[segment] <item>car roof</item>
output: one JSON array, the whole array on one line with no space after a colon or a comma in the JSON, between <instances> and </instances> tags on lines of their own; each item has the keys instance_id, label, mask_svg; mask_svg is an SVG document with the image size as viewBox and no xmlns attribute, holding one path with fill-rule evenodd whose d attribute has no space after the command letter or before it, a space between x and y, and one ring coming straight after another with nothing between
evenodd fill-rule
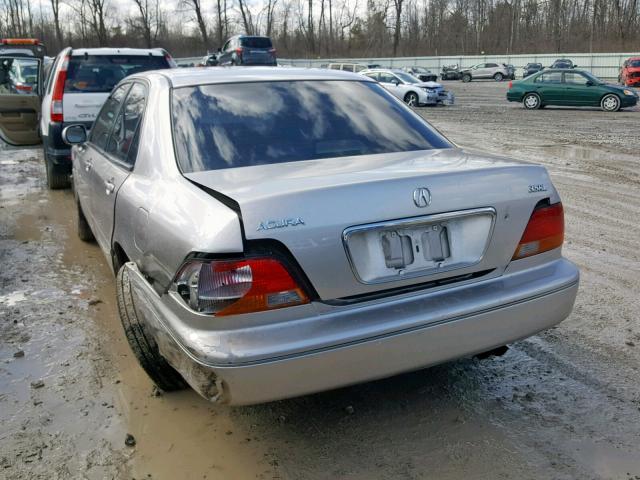
<instances>
[{"instance_id":1,"label":"car roof","mask_svg":"<svg viewBox=\"0 0 640 480\"><path fill-rule=\"evenodd\" d=\"M148 49L126 48L81 48L77 49L71 49L71 56L94 55L110 55L114 56L121 55L128 55L133 56L137 55L142 56L146 55L155 56L164 56L165 52L161 49Z\"/></svg>"},{"instance_id":2,"label":"car roof","mask_svg":"<svg viewBox=\"0 0 640 480\"><path fill-rule=\"evenodd\" d=\"M175 88L190 86L223 83L241 83L265 81L325 80L374 81L357 73L316 68L304 68L294 67L290 68L272 67L218 67L213 69L191 68L157 70L150 72L142 72L132 77L143 77L155 74L159 74L165 77L171 84Z\"/></svg>"},{"instance_id":3,"label":"car roof","mask_svg":"<svg viewBox=\"0 0 640 480\"><path fill-rule=\"evenodd\" d=\"M365 72L369 73L376 72L384 72L401 73L405 74L406 72L399 68L393 69L395 68L371 68L373 69L368 69L361 72L359 73L365 73Z\"/></svg>"}]
</instances>

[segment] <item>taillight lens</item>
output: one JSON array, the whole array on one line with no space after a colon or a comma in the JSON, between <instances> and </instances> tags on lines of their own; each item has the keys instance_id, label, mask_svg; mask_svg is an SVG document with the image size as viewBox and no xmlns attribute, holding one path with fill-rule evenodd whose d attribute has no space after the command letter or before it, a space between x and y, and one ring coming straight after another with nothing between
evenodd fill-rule
<instances>
[{"instance_id":1,"label":"taillight lens","mask_svg":"<svg viewBox=\"0 0 640 480\"><path fill-rule=\"evenodd\" d=\"M552 205L536 208L532 214L523 235L513 256L513 260L524 258L554 249L562 246L564 238L564 217L562 203L557 203Z\"/></svg>"},{"instance_id":2,"label":"taillight lens","mask_svg":"<svg viewBox=\"0 0 640 480\"><path fill-rule=\"evenodd\" d=\"M508 89L511 89L513 85L513 83L511 80L508 84Z\"/></svg>"},{"instance_id":3,"label":"taillight lens","mask_svg":"<svg viewBox=\"0 0 640 480\"><path fill-rule=\"evenodd\" d=\"M277 52L275 48L271 48L267 51L273 56L276 56L276 52Z\"/></svg>"},{"instance_id":4,"label":"taillight lens","mask_svg":"<svg viewBox=\"0 0 640 480\"><path fill-rule=\"evenodd\" d=\"M67 75L67 71L70 57L68 55L64 60L58 73L55 79L55 82L53 87L52 96L50 118L52 122L63 122L64 119L63 114L63 99L64 91Z\"/></svg>"},{"instance_id":5,"label":"taillight lens","mask_svg":"<svg viewBox=\"0 0 640 480\"><path fill-rule=\"evenodd\" d=\"M175 285L176 290L189 306L196 311L220 316L263 311L308 303L309 298L282 263L272 258L250 258L239 260L195 260L187 262L181 269L176 278Z\"/></svg>"},{"instance_id":6,"label":"taillight lens","mask_svg":"<svg viewBox=\"0 0 640 480\"><path fill-rule=\"evenodd\" d=\"M164 57L171 69L172 68L177 68L178 66L174 59L173 59L169 53L165 52L165 56Z\"/></svg>"},{"instance_id":7,"label":"taillight lens","mask_svg":"<svg viewBox=\"0 0 640 480\"><path fill-rule=\"evenodd\" d=\"M243 50L243 48L241 47L239 47L235 49L235 51L238 56L242 56Z\"/></svg>"}]
</instances>

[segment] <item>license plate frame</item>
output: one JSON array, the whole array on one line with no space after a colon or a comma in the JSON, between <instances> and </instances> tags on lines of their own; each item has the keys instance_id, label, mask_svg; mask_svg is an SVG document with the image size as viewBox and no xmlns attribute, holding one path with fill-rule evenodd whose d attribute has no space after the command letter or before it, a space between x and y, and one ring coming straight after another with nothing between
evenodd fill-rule
<instances>
[{"instance_id":1,"label":"license plate frame","mask_svg":"<svg viewBox=\"0 0 640 480\"><path fill-rule=\"evenodd\" d=\"M374 284L432 275L473 266L481 262L489 246L495 224L496 212L492 207L479 208L354 226L343 230L343 245L352 270L359 282L366 284ZM393 233L410 237L413 261L405 267L388 265L382 238ZM448 236L446 246L450 251L444 260L435 261L433 256L428 259L422 234L433 231L434 226L441 231L445 229ZM479 237L469 240L464 235ZM406 238L402 240L407 249L408 242ZM416 244L421 248L416 252ZM469 228L473 234L469 235ZM459 246L464 244L464 249Z\"/></svg>"}]
</instances>

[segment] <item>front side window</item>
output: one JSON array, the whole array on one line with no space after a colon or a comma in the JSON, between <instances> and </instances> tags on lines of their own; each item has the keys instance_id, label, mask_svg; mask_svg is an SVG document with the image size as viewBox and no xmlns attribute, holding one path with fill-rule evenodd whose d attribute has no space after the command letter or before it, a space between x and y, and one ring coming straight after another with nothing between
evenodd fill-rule
<instances>
[{"instance_id":1,"label":"front side window","mask_svg":"<svg viewBox=\"0 0 640 480\"><path fill-rule=\"evenodd\" d=\"M586 84L588 80L586 77L579 73L572 72L570 73L564 73L565 83L575 85L586 85Z\"/></svg>"},{"instance_id":2,"label":"front side window","mask_svg":"<svg viewBox=\"0 0 640 480\"><path fill-rule=\"evenodd\" d=\"M378 73L374 73L376 72L372 73L365 73L364 75L368 77L373 79L374 80L378 81Z\"/></svg>"},{"instance_id":3,"label":"front side window","mask_svg":"<svg viewBox=\"0 0 640 480\"><path fill-rule=\"evenodd\" d=\"M421 81L417 78L410 74L403 72L397 72L396 74L403 82L407 84L411 84L420 83Z\"/></svg>"},{"instance_id":4,"label":"front side window","mask_svg":"<svg viewBox=\"0 0 640 480\"><path fill-rule=\"evenodd\" d=\"M420 117L392 97L377 83L366 81L312 81L308 80L219 84L177 88L172 91L173 131L177 159L180 168L184 173L230 168L338 157L450 148L451 144Z\"/></svg>"},{"instance_id":5,"label":"front side window","mask_svg":"<svg viewBox=\"0 0 640 480\"><path fill-rule=\"evenodd\" d=\"M100 149L105 149L111 130L114 125L121 106L127 92L131 85L125 84L116 89L105 102L93 125L89 141Z\"/></svg>"},{"instance_id":6,"label":"front side window","mask_svg":"<svg viewBox=\"0 0 640 480\"><path fill-rule=\"evenodd\" d=\"M164 56L155 55L75 55L70 58L65 85L64 93L104 93L111 92L116 84L129 75L144 71L171 68Z\"/></svg>"},{"instance_id":7,"label":"front side window","mask_svg":"<svg viewBox=\"0 0 640 480\"><path fill-rule=\"evenodd\" d=\"M380 72L379 75L379 82L384 83L389 83L396 84L400 82L398 80L393 74L384 72Z\"/></svg>"},{"instance_id":8,"label":"front side window","mask_svg":"<svg viewBox=\"0 0 640 480\"><path fill-rule=\"evenodd\" d=\"M4 57L0 59L0 95L37 95L39 92L40 61L35 59L20 57Z\"/></svg>"},{"instance_id":9,"label":"front side window","mask_svg":"<svg viewBox=\"0 0 640 480\"><path fill-rule=\"evenodd\" d=\"M125 101L124 106L120 110L106 148L105 151L113 155L127 165L133 166L137 152L138 143L137 141L139 129L145 106L146 98L146 88L141 84L135 83L129 92Z\"/></svg>"},{"instance_id":10,"label":"front side window","mask_svg":"<svg viewBox=\"0 0 640 480\"><path fill-rule=\"evenodd\" d=\"M341 67L340 64L331 64L330 67L330 69L336 70L340 70Z\"/></svg>"}]
</instances>

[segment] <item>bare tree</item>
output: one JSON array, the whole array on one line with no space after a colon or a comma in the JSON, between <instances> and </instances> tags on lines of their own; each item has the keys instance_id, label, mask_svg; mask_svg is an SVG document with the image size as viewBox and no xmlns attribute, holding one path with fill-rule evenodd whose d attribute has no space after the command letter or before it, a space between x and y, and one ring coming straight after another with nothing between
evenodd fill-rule
<instances>
[{"instance_id":1,"label":"bare tree","mask_svg":"<svg viewBox=\"0 0 640 480\"><path fill-rule=\"evenodd\" d=\"M181 4L194 14L200 33L203 45L204 45L205 49L209 47L209 40L207 28L206 23L203 16L201 5L201 0L181 0Z\"/></svg>"},{"instance_id":2,"label":"bare tree","mask_svg":"<svg viewBox=\"0 0 640 480\"><path fill-rule=\"evenodd\" d=\"M52 10L53 14L54 23L56 38L58 48L62 48L64 43L63 38L62 31L60 25L60 8L61 0L50 0Z\"/></svg>"},{"instance_id":3,"label":"bare tree","mask_svg":"<svg viewBox=\"0 0 640 480\"><path fill-rule=\"evenodd\" d=\"M145 42L147 48L152 48L157 38L161 21L161 13L159 0L133 0L138 10L139 14L137 25L141 28Z\"/></svg>"}]
</instances>

